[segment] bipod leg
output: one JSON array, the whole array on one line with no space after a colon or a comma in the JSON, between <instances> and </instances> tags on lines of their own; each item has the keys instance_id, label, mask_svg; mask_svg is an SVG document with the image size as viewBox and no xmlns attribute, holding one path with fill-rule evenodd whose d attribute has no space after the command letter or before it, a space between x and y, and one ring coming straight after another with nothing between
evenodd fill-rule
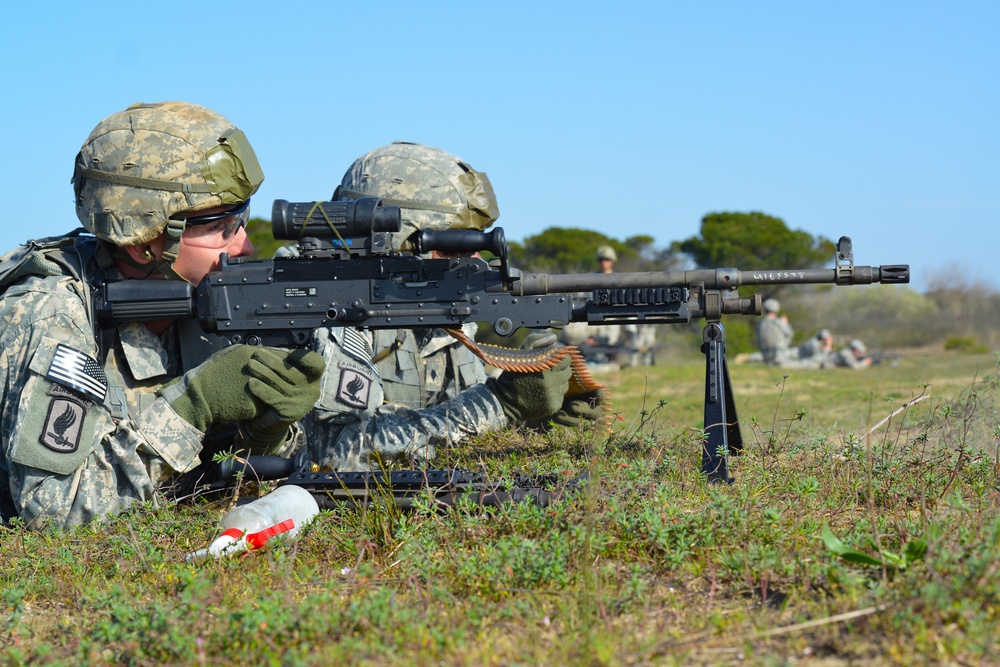
<instances>
[{"instance_id":1,"label":"bipod leg","mask_svg":"<svg viewBox=\"0 0 1000 667\"><path fill-rule=\"evenodd\" d=\"M729 473L729 456L742 450L743 444L726 357L724 328L718 323L709 323L704 327L702 350L706 356L706 372L704 418L705 437L702 455L702 469L710 483L733 483Z\"/></svg>"}]
</instances>

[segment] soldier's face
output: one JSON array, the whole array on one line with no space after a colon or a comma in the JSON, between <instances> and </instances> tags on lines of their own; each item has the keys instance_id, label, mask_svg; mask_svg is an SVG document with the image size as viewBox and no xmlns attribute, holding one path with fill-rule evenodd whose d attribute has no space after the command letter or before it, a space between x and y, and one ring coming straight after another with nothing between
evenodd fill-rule
<instances>
[{"instance_id":1,"label":"soldier's face","mask_svg":"<svg viewBox=\"0 0 1000 667\"><path fill-rule=\"evenodd\" d=\"M220 267L220 253L228 253L232 258L250 255L253 251L253 246L246 235L245 226L247 217L245 209L231 216L218 217L220 213L226 213L226 206L198 212L197 218L189 218L189 225L185 230L181 239L181 248L174 266L176 272L192 283L198 283L210 272ZM198 218L207 218L208 222L199 225Z\"/></svg>"}]
</instances>

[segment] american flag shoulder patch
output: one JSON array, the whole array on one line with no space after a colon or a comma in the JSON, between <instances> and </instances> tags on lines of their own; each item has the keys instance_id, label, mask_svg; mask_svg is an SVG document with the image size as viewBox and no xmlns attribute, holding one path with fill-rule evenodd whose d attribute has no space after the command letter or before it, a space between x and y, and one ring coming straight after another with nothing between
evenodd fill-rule
<instances>
[{"instance_id":1,"label":"american flag shoulder patch","mask_svg":"<svg viewBox=\"0 0 1000 667\"><path fill-rule=\"evenodd\" d=\"M108 380L102 368L95 359L84 353L62 344L58 344L47 372L46 377L53 382L70 388L98 402L103 402L107 392Z\"/></svg>"},{"instance_id":2,"label":"american flag shoulder patch","mask_svg":"<svg viewBox=\"0 0 1000 667\"><path fill-rule=\"evenodd\" d=\"M358 331L350 327L346 327L342 329L343 342L342 347L343 351L355 359L359 360L369 369L374 372L375 376L379 378L379 372L376 366L372 362L373 352L365 337Z\"/></svg>"}]
</instances>

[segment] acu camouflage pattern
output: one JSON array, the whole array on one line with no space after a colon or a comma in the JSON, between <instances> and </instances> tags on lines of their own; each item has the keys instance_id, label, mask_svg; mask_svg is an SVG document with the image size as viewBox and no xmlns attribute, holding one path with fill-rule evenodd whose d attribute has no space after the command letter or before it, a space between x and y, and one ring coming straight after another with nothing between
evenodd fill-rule
<instances>
[{"instance_id":1,"label":"acu camouflage pattern","mask_svg":"<svg viewBox=\"0 0 1000 667\"><path fill-rule=\"evenodd\" d=\"M393 235L394 249L398 251L405 240L420 229L441 230L454 228L487 229L499 216L499 207L487 174L477 171L457 157L440 149L407 142L395 142L374 150L356 160L347 171L333 196L333 200L350 200L365 196L381 197L385 205L400 206L403 225L400 233Z\"/></svg>"},{"instance_id":2,"label":"acu camouflage pattern","mask_svg":"<svg viewBox=\"0 0 1000 667\"><path fill-rule=\"evenodd\" d=\"M400 251L404 240L417 230L460 228L486 229L500 214L488 176L475 170L454 155L437 148L405 142L396 142L376 149L356 160L345 174L334 198L347 199L364 195L381 197L384 204L400 206L404 229L393 237L394 250ZM443 330L422 330L376 331L373 336L376 363L382 378L385 401L416 409L430 406L455 397L464 389L486 381L485 365L469 351ZM474 339L474 324L465 333Z\"/></svg>"},{"instance_id":3,"label":"acu camouflage pattern","mask_svg":"<svg viewBox=\"0 0 1000 667\"><path fill-rule=\"evenodd\" d=\"M457 442L469 436L505 426L508 421L495 395L485 387L485 367L479 359L443 331L377 331L372 334L353 329L333 328L314 332L315 348L327 362L319 401L313 413L302 422L312 461L335 470L369 470L374 452L384 459L398 458L410 463L431 460L438 445ZM489 179L453 155L436 148L404 142L397 142L374 150L355 161L344 176L332 199L349 200L364 196L379 196L386 205L401 206L403 230L393 236L394 251L406 250L403 241L419 229L486 228L500 215ZM389 348L389 352L373 362L375 355Z\"/></svg>"},{"instance_id":4,"label":"acu camouflage pattern","mask_svg":"<svg viewBox=\"0 0 1000 667\"><path fill-rule=\"evenodd\" d=\"M321 397L312 413L301 422L311 460L333 470L369 470L373 468L372 455L377 452L382 459L397 459L410 463L420 463L434 458L437 447L456 443L470 436L506 426L507 419L497 398L484 384L477 385L444 402L428 408L416 409L385 402L381 377L372 361L372 336L368 333L346 327L316 330L312 347L324 357L327 367L322 380Z\"/></svg>"},{"instance_id":5,"label":"acu camouflage pattern","mask_svg":"<svg viewBox=\"0 0 1000 667\"><path fill-rule=\"evenodd\" d=\"M4 457L0 461L0 501L5 517L20 515L28 526L36 529L48 524L62 528L104 518L138 502L157 502L157 488L177 473L189 471L199 464L205 435L179 417L156 392L163 384L198 364L221 340L198 333L198 341L181 340L173 327L161 339L139 322L118 327L118 339L102 367L109 385L104 403L96 403L49 380L46 376L55 348L62 344L96 359L98 355L90 313L87 283L99 269L118 277L104 250L77 238L70 246L34 250L32 266L49 266L47 274L23 276L0 295L0 374L4 398L0 426ZM58 401L74 401L84 422L63 432L76 440L58 453L44 444L46 435L56 424L48 409Z\"/></svg>"},{"instance_id":6,"label":"acu camouflage pattern","mask_svg":"<svg viewBox=\"0 0 1000 667\"><path fill-rule=\"evenodd\" d=\"M202 106L180 102L164 102L152 104L136 104L103 120L92 132L77 155L73 179L76 197L76 214L85 228L100 238L121 246L147 243L160 235L172 215L243 202L255 192L263 180L263 174L252 149L241 132L226 118ZM145 179L147 184L112 183L116 177ZM108 175L84 175L88 169Z\"/></svg>"},{"instance_id":7,"label":"acu camouflage pattern","mask_svg":"<svg viewBox=\"0 0 1000 667\"><path fill-rule=\"evenodd\" d=\"M866 369L870 363L864 355L860 356L856 355L849 346L840 350L831 355L832 365L838 367L852 368L856 370Z\"/></svg>"},{"instance_id":8,"label":"acu camouflage pattern","mask_svg":"<svg viewBox=\"0 0 1000 667\"><path fill-rule=\"evenodd\" d=\"M823 369L831 367L834 363L834 355L823 348L823 340L820 337L814 336L805 341L798 349L798 363L796 367L806 369Z\"/></svg>"},{"instance_id":9,"label":"acu camouflage pattern","mask_svg":"<svg viewBox=\"0 0 1000 667\"><path fill-rule=\"evenodd\" d=\"M764 363L775 365L786 362L794 362L798 356L798 349L790 347L794 334L792 326L780 318L764 316L757 322L755 333L757 346L762 355Z\"/></svg>"},{"instance_id":10,"label":"acu camouflage pattern","mask_svg":"<svg viewBox=\"0 0 1000 667\"><path fill-rule=\"evenodd\" d=\"M382 379L385 402L399 404L409 408L418 409L432 406L452 398L469 387L484 383L487 377L484 363L463 345L443 330L407 330L378 330L373 332L374 345L376 364ZM470 340L475 338L476 324L470 323L462 328Z\"/></svg>"}]
</instances>

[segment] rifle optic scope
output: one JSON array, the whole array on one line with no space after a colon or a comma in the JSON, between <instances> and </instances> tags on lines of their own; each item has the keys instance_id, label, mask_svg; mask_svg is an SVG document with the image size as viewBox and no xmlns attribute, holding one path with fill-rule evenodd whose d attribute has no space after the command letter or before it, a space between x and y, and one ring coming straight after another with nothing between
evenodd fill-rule
<instances>
[{"instance_id":1,"label":"rifle optic scope","mask_svg":"<svg viewBox=\"0 0 1000 667\"><path fill-rule=\"evenodd\" d=\"M383 206L379 197L366 197L355 200L315 202L291 202L281 199L275 200L272 209L272 232L275 239L296 240L307 237L322 238L337 238L334 228L344 238L368 236L375 232L398 232L401 228L400 208L395 206Z\"/></svg>"}]
</instances>

